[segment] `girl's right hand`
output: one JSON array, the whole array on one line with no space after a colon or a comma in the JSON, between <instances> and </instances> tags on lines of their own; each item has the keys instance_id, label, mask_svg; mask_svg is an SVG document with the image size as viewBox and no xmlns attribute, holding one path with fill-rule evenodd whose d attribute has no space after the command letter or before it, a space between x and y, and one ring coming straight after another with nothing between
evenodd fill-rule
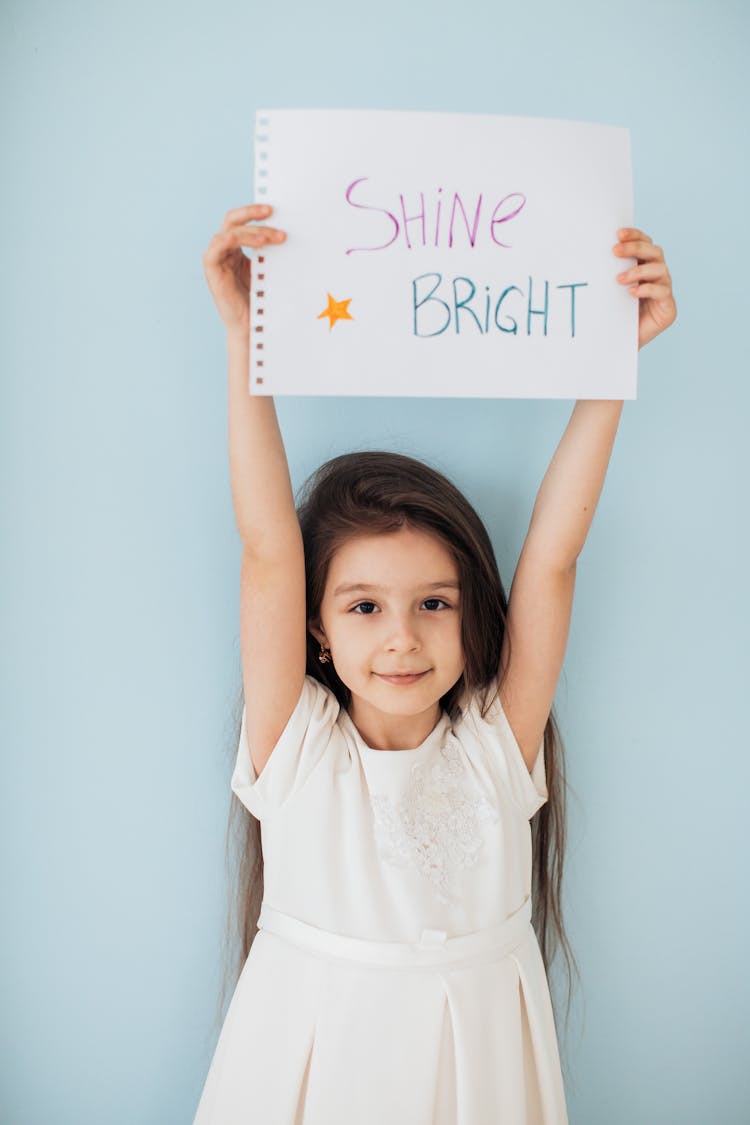
<instances>
[{"instance_id":1,"label":"girl's right hand","mask_svg":"<svg viewBox=\"0 0 750 1125\"><path fill-rule=\"evenodd\" d=\"M264 220L272 213L272 206L265 204L254 204L227 211L221 231L214 235L202 258L206 278L218 310L228 332L249 335L250 309L251 261L242 251L241 246L261 247L267 244L280 243L286 238L285 232L272 227L246 225L253 220Z\"/></svg>"}]
</instances>

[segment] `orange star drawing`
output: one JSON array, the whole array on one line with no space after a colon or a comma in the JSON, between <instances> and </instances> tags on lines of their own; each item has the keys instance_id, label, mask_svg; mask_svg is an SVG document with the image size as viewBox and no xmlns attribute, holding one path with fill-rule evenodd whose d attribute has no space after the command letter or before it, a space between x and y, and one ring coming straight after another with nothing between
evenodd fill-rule
<instances>
[{"instance_id":1,"label":"orange star drawing","mask_svg":"<svg viewBox=\"0 0 750 1125\"><path fill-rule=\"evenodd\" d=\"M353 319L347 310L352 298L342 301L336 301L328 292L328 307L316 318L319 319L328 316L330 321L329 330L331 329L338 319Z\"/></svg>"}]
</instances>

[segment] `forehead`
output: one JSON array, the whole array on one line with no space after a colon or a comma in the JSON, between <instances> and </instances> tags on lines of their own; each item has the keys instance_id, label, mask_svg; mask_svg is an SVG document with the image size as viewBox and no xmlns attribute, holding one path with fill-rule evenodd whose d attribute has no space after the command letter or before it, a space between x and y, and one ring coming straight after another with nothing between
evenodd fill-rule
<instances>
[{"instance_id":1,"label":"forehead","mask_svg":"<svg viewBox=\"0 0 750 1125\"><path fill-rule=\"evenodd\" d=\"M360 581L364 583L388 583L399 588L444 580L458 581L459 573L454 557L443 541L427 532L410 528L403 528L396 532L372 535L356 536L348 540L337 550L330 563L328 579L329 587L344 581Z\"/></svg>"}]
</instances>

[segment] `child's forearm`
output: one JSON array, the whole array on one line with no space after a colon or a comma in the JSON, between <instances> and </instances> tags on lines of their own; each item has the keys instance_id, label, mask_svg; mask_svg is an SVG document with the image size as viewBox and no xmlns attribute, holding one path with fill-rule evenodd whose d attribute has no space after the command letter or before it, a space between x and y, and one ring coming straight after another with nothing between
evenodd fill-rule
<instances>
[{"instance_id":1,"label":"child's forearm","mask_svg":"<svg viewBox=\"0 0 750 1125\"><path fill-rule=\"evenodd\" d=\"M524 549L532 550L547 563L561 569L568 569L575 563L585 543L604 482L623 406L621 400L579 400L549 465L537 496Z\"/></svg>"},{"instance_id":2,"label":"child's forearm","mask_svg":"<svg viewBox=\"0 0 750 1125\"><path fill-rule=\"evenodd\" d=\"M231 486L236 525L245 549L260 557L273 558L287 550L291 539L296 540L300 534L287 460L272 396L251 396L248 389L249 373L249 343L247 333L227 333L228 373L228 430Z\"/></svg>"}]
</instances>

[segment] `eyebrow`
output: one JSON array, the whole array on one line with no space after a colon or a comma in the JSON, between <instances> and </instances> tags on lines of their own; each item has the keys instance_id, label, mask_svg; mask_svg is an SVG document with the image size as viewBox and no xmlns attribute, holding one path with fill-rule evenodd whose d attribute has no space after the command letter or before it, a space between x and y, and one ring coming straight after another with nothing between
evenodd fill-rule
<instances>
[{"instance_id":1,"label":"eyebrow","mask_svg":"<svg viewBox=\"0 0 750 1125\"><path fill-rule=\"evenodd\" d=\"M334 591L334 596L356 592L389 592L390 588L372 584L360 583L340 584ZM421 586L417 589L424 590L453 589L460 590L460 583L454 580L448 580L431 583L427 583Z\"/></svg>"}]
</instances>

